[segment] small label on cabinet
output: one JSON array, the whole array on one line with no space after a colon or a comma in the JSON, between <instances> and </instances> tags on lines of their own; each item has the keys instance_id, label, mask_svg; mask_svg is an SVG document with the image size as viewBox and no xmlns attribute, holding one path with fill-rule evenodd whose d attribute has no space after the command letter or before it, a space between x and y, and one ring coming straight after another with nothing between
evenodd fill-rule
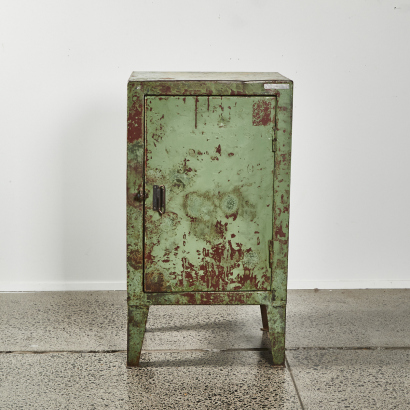
<instances>
[{"instance_id":1,"label":"small label on cabinet","mask_svg":"<svg viewBox=\"0 0 410 410\"><path fill-rule=\"evenodd\" d=\"M264 88L267 89L289 89L289 84L264 84Z\"/></svg>"}]
</instances>

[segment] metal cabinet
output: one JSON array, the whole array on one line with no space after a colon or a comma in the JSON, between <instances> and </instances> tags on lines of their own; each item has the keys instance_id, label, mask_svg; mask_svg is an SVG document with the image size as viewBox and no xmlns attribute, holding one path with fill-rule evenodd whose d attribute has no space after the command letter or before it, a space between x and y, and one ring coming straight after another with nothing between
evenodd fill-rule
<instances>
[{"instance_id":1,"label":"metal cabinet","mask_svg":"<svg viewBox=\"0 0 410 410\"><path fill-rule=\"evenodd\" d=\"M127 216L128 338L128 366L138 366L149 305L184 304L261 304L263 326L269 331L274 365L284 365L288 238L292 103L293 82L277 73L193 73L133 72L128 84Z\"/></svg>"}]
</instances>

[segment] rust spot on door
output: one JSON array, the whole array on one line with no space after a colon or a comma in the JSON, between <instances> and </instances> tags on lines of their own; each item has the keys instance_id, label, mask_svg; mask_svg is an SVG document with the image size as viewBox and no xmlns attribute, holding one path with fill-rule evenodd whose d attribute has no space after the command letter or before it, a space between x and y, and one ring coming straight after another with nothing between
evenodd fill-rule
<instances>
[{"instance_id":1,"label":"rust spot on door","mask_svg":"<svg viewBox=\"0 0 410 410\"><path fill-rule=\"evenodd\" d=\"M255 126L266 126L272 123L272 106L270 101L260 99L253 104L253 108L252 123Z\"/></svg>"},{"instance_id":2,"label":"rust spot on door","mask_svg":"<svg viewBox=\"0 0 410 410\"><path fill-rule=\"evenodd\" d=\"M162 292L166 292L169 288L165 283L164 279L164 275L160 272L151 272L145 275L145 289L148 291Z\"/></svg>"}]
</instances>

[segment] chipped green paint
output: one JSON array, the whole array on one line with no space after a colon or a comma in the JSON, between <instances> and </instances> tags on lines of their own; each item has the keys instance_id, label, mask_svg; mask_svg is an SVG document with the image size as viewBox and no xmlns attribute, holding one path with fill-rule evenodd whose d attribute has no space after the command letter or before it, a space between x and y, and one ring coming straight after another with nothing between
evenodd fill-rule
<instances>
[{"instance_id":1,"label":"chipped green paint","mask_svg":"<svg viewBox=\"0 0 410 410\"><path fill-rule=\"evenodd\" d=\"M286 310L285 306L273 306L270 303L267 307L267 312L269 328L269 338L270 338L273 361L274 365L284 365L285 357L285 332L286 314Z\"/></svg>"},{"instance_id":2,"label":"chipped green paint","mask_svg":"<svg viewBox=\"0 0 410 410\"><path fill-rule=\"evenodd\" d=\"M127 342L128 346L127 353L127 360L128 366L139 366L140 354L143 340L145 332L147 317L148 319L148 313L149 307L144 307L128 306L128 327Z\"/></svg>"},{"instance_id":3,"label":"chipped green paint","mask_svg":"<svg viewBox=\"0 0 410 410\"><path fill-rule=\"evenodd\" d=\"M143 337L142 315L132 314L134 310L145 312L151 304L258 304L267 306L274 364L283 364L287 271L291 138L292 82L276 73L249 73L221 74L219 82L217 74L133 73L128 86L127 249L128 303L133 320L129 321L128 365L137 365ZM152 210L152 188L154 184L167 186L167 211L162 217ZM145 189L150 194L146 202L137 200L137 194ZM269 268L269 239L273 239L273 259Z\"/></svg>"}]
</instances>

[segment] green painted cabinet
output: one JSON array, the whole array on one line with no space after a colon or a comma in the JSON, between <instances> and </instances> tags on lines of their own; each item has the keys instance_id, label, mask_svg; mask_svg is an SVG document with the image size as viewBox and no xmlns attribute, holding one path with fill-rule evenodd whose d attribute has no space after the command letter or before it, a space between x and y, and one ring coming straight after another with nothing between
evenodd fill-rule
<instances>
[{"instance_id":1,"label":"green painted cabinet","mask_svg":"<svg viewBox=\"0 0 410 410\"><path fill-rule=\"evenodd\" d=\"M133 72L128 84L127 228L128 321L128 366L138 366L149 306L155 304L260 304L264 328L269 329L274 364L283 366L284 358L288 239L292 102L292 81L276 73L163 73Z\"/></svg>"}]
</instances>

